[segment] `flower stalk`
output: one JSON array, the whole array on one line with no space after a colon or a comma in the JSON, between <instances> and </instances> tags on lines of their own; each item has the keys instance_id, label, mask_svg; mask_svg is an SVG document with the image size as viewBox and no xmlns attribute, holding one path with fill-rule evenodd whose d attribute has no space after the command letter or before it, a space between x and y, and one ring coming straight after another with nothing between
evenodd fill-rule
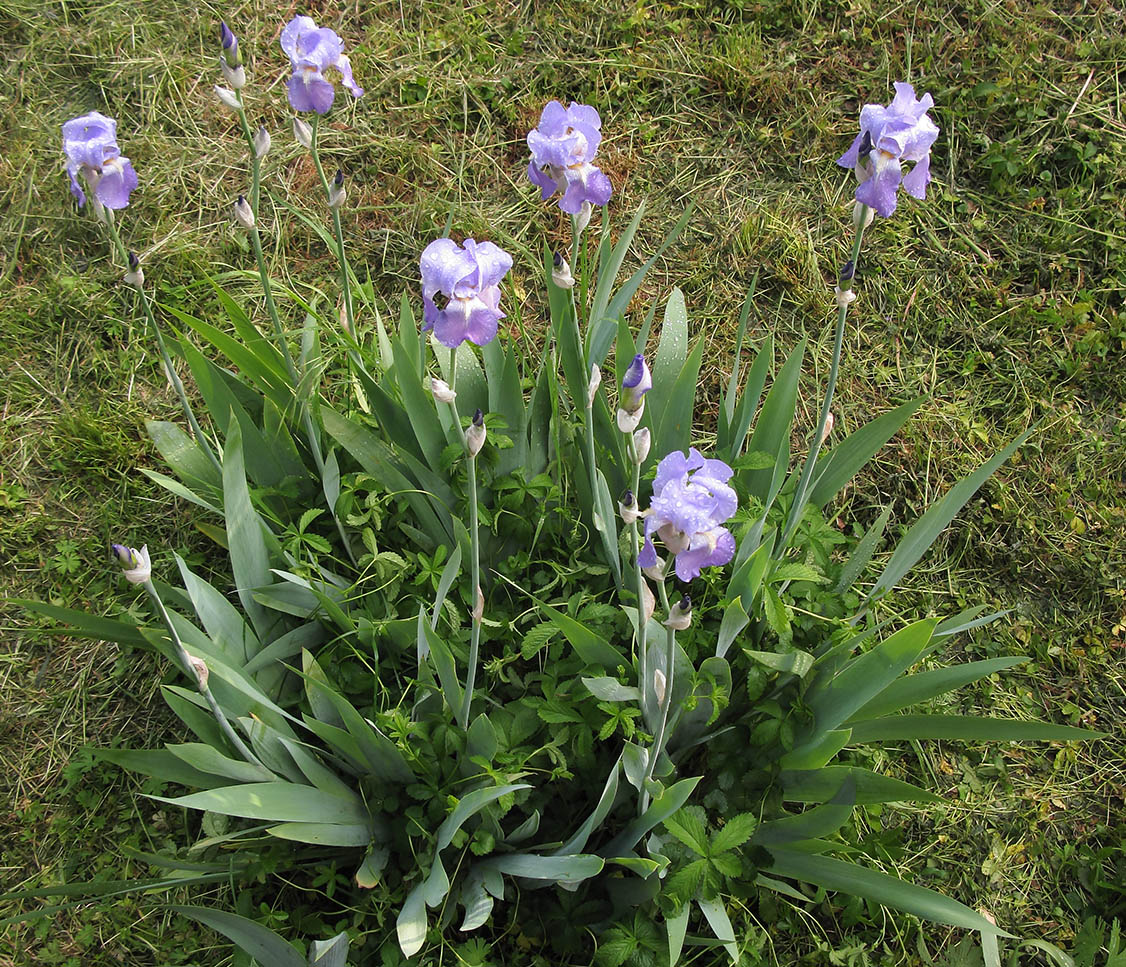
<instances>
[{"instance_id":1,"label":"flower stalk","mask_svg":"<svg viewBox=\"0 0 1126 967\"><path fill-rule=\"evenodd\" d=\"M129 267L129 275L136 277L130 283L137 291L144 315L155 340L163 362L167 377L177 396L194 437L213 466L222 475L222 466L195 416L181 381L170 357L148 295L139 263L134 267L135 256L131 258L117 230L113 209L106 208L103 222L120 259Z\"/></svg>"},{"instance_id":2,"label":"flower stalk","mask_svg":"<svg viewBox=\"0 0 1126 967\"><path fill-rule=\"evenodd\" d=\"M342 176L340 185L334 185L327 177L319 154L318 141L320 114L314 113L311 123L310 152L327 201L331 210L336 241L340 275L340 282L347 326L350 333L355 334L355 320L351 286L350 281L351 273L346 255L340 210L343 201Z\"/></svg>"}]
</instances>

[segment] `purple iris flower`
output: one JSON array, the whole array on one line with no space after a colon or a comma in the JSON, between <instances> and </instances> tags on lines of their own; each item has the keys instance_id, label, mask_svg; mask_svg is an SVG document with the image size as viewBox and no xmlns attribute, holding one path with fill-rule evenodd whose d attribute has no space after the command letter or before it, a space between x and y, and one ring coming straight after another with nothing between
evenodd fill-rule
<instances>
[{"instance_id":1,"label":"purple iris flower","mask_svg":"<svg viewBox=\"0 0 1126 967\"><path fill-rule=\"evenodd\" d=\"M313 20L306 16L298 16L288 23L281 34L280 45L289 58L294 72L287 85L290 104L296 111L314 111L319 114L326 114L333 104L335 93L334 85L325 77L325 71L332 68L339 72L343 83L357 99L364 91L355 84L349 59L343 52L343 41L336 32L328 28L319 28Z\"/></svg>"},{"instance_id":2,"label":"purple iris flower","mask_svg":"<svg viewBox=\"0 0 1126 967\"><path fill-rule=\"evenodd\" d=\"M645 542L637 560L642 568L655 566L657 559L652 537L655 532L675 558L676 575L684 582L698 577L703 567L724 565L734 557L735 541L729 530L721 525L733 515L737 506L737 494L727 483L734 471L722 461L704 458L696 448L690 448L686 457L680 450L669 453L658 465L650 505L645 524Z\"/></svg>"},{"instance_id":3,"label":"purple iris flower","mask_svg":"<svg viewBox=\"0 0 1126 967\"><path fill-rule=\"evenodd\" d=\"M499 283L513 264L511 256L491 242L477 242L471 238L466 239L463 247L448 238L440 238L429 244L420 257L420 267L423 289L424 317L423 331L433 330L438 341L453 349L467 339L478 345L485 345L496 336L498 320L506 315L499 310ZM448 300L444 308L439 310L433 299L440 292Z\"/></svg>"},{"instance_id":4,"label":"purple iris flower","mask_svg":"<svg viewBox=\"0 0 1126 967\"><path fill-rule=\"evenodd\" d=\"M856 192L856 200L887 218L894 213L897 203L897 191L900 185L913 197L924 200L926 187L930 180L929 165L931 148L940 131L926 112L935 105L930 93L917 100L912 84L896 81L894 98L889 105L867 104L862 108L860 119L861 131L848 150L837 162L841 166L854 169L860 182ZM914 162L913 167L904 175L903 162Z\"/></svg>"},{"instance_id":5,"label":"purple iris flower","mask_svg":"<svg viewBox=\"0 0 1126 967\"><path fill-rule=\"evenodd\" d=\"M532 156L528 169L528 178L542 190L542 200L550 199L557 191L563 192L558 205L565 213L578 214L584 203L601 206L607 203L612 193L611 180L592 162L601 140L601 120L595 108L573 102L565 109L559 101L553 100L544 108L538 127L527 134L527 140Z\"/></svg>"},{"instance_id":6,"label":"purple iris flower","mask_svg":"<svg viewBox=\"0 0 1126 967\"><path fill-rule=\"evenodd\" d=\"M640 409L644 401L644 396L653 386L651 374L647 366L643 354L635 355L624 375L622 381L621 408L631 413Z\"/></svg>"},{"instance_id":7,"label":"purple iris flower","mask_svg":"<svg viewBox=\"0 0 1126 967\"><path fill-rule=\"evenodd\" d=\"M81 175L99 203L111 209L120 209L128 206L130 193L138 186L138 177L128 158L121 155L116 139L116 121L97 112L91 113L65 122L62 127L63 149L67 159L66 169L70 179L70 190L81 206L85 206L86 196L77 176Z\"/></svg>"}]
</instances>

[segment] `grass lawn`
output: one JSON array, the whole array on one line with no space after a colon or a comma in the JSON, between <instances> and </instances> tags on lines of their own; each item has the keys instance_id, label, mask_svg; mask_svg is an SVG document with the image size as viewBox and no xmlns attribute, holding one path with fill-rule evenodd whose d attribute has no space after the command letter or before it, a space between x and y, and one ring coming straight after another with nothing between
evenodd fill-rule
<instances>
[{"instance_id":1,"label":"grass lawn","mask_svg":"<svg viewBox=\"0 0 1126 967\"><path fill-rule=\"evenodd\" d=\"M119 224L163 301L209 307L203 275L245 270L254 261L226 213L244 184L243 147L235 118L214 100L218 20L226 17L250 59L250 110L274 135L264 188L300 206L317 176L290 134L278 31L294 13L307 13L345 36L363 99L339 96L321 143L349 177L345 219L354 264L391 303L418 289L417 254L453 216L454 235L493 239L517 255L508 293L534 339L546 311L536 278L540 241L566 238L563 216L527 184L525 135L549 98L575 99L599 108L616 229L647 202L635 252L646 258L691 201L696 207L684 237L663 256L630 310L636 321L675 284L684 289L693 330L710 340L702 377L713 400L724 381L741 300L754 273L761 275L752 339L774 332L782 349L810 336L812 366L802 432L817 419L816 385L830 361L830 285L843 259L852 177L834 163L852 140L861 103L890 100L892 80L909 79L934 96L941 136L933 154L931 195L870 228L846 340L835 416L841 432L922 393L930 399L841 503L841 520L868 522L892 501L892 527L904 530L933 498L1031 424L1035 436L980 492L910 578L903 614L950 613L978 603L1010 614L955 644L952 660L1028 653L1033 661L983 685L971 698L997 714L1083 725L1113 734L1099 743L1056 745L907 744L872 768L909 771L947 799L939 809L872 812L865 848L876 861L988 911L1013 932L1076 950L1078 967L1102 967L1097 930L1126 913L1125 780L1119 737L1126 719L1126 42L1121 3L984 2L878 5L866 0L644 2L597 12L580 3L430 3L174 4L166 0L3 0L0 9L9 49L0 73L4 151L0 156L0 358L0 592L110 614L144 606L106 559L110 539L179 553L206 569L206 544L192 514L139 472L162 468L143 423L181 415L128 292L90 220L76 215L62 169L60 123L93 109L112 116L142 184ZM172 673L147 654L38 634L23 611L7 606L0 649L0 880L8 890L150 874L130 851L158 852L188 842L187 818L139 797L155 789L96 761L92 748L155 745L176 733L156 690ZM225 949L146 895L98 902L0 933L0 964L220 964ZM954 932L822 901L803 920L787 907L766 963L924 963L950 943ZM335 263L317 236L266 203L270 270L331 286ZM243 913L267 914L268 895L245 895ZM703 408L699 430L714 428L714 408Z\"/></svg>"}]
</instances>

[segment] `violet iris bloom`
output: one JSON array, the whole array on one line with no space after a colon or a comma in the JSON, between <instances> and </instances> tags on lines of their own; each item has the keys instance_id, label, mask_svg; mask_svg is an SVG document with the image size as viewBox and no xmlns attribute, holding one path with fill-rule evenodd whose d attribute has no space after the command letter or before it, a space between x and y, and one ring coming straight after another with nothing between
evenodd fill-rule
<instances>
[{"instance_id":1,"label":"violet iris bloom","mask_svg":"<svg viewBox=\"0 0 1126 967\"><path fill-rule=\"evenodd\" d=\"M652 567L658 562L652 536L655 532L675 558L676 575L684 582L698 577L703 567L720 566L730 562L735 552L735 540L729 530L721 525L733 515L737 506L737 494L727 483L734 471L721 460L704 458L697 449L691 448L686 457L680 450L670 453L658 463L652 498L645 525L645 542L637 560L642 568Z\"/></svg>"},{"instance_id":2,"label":"violet iris bloom","mask_svg":"<svg viewBox=\"0 0 1126 967\"><path fill-rule=\"evenodd\" d=\"M558 205L565 213L578 214L584 203L601 206L607 203L612 193L611 181L600 169L591 163L601 140L601 121L596 109L572 101L566 110L559 101L553 100L544 108L538 127L527 134L527 142L532 154L528 169L528 178L542 190L542 200L550 199L557 191L563 192Z\"/></svg>"},{"instance_id":3,"label":"violet iris bloom","mask_svg":"<svg viewBox=\"0 0 1126 967\"><path fill-rule=\"evenodd\" d=\"M477 242L471 238L466 239L463 247L448 238L440 238L429 244L420 257L420 267L423 289L424 317L423 331L433 330L438 341L453 349L467 339L478 345L485 345L496 336L498 320L506 315L499 310L499 283L512 265L512 257L491 242ZM440 311L433 299L440 292L448 301Z\"/></svg>"},{"instance_id":4,"label":"violet iris bloom","mask_svg":"<svg viewBox=\"0 0 1126 967\"><path fill-rule=\"evenodd\" d=\"M307 16L298 16L288 23L281 34L280 45L289 58L294 72L287 84L289 102L296 111L314 111L319 114L326 114L334 103L335 87L325 76L325 71L331 68L339 72L343 83L357 99L364 91L355 84L349 59L343 52L343 41L336 32L328 28L318 28L315 22Z\"/></svg>"},{"instance_id":5,"label":"violet iris bloom","mask_svg":"<svg viewBox=\"0 0 1126 967\"><path fill-rule=\"evenodd\" d=\"M116 121L97 112L92 113L68 121L62 125L63 149L67 159L66 169L70 179L70 190L81 206L85 206L86 196L77 176L81 175L99 203L111 209L121 209L128 205L130 192L138 186L138 177L128 158L121 155L116 139Z\"/></svg>"},{"instance_id":6,"label":"violet iris bloom","mask_svg":"<svg viewBox=\"0 0 1126 967\"><path fill-rule=\"evenodd\" d=\"M935 105L930 93L917 100L912 84L895 82L895 98L889 105L867 104L862 108L860 119L861 132L847 151L837 162L841 166L854 169L860 183L856 192L856 200L886 217L893 215L897 202L897 190L900 185L913 197L924 200L926 187L930 180L929 168L930 150L940 131L926 112ZM902 162L914 162L914 166L905 174Z\"/></svg>"}]
</instances>

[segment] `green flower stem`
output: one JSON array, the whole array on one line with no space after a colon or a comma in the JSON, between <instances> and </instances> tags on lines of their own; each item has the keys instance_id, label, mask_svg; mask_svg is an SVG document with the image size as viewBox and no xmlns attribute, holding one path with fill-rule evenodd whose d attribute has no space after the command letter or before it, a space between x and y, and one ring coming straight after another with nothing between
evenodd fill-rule
<instances>
[{"instance_id":1,"label":"green flower stem","mask_svg":"<svg viewBox=\"0 0 1126 967\"><path fill-rule=\"evenodd\" d=\"M195 680L198 690L207 703L221 730L238 754L249 763L262 767L262 763L246 745L234 730L213 695L205 680L201 679L191 663L191 658L184 646L154 585L151 581L144 581L144 586L155 606L166 628L178 655L183 671Z\"/></svg>"},{"instance_id":2,"label":"green flower stem","mask_svg":"<svg viewBox=\"0 0 1126 967\"><path fill-rule=\"evenodd\" d=\"M841 300L838 311L833 356L819 421L812 438L810 448L779 545L779 553L785 550L800 521L811 484L811 480L823 441L824 433L829 417L839 370L848 305L848 300ZM858 212L858 224L851 255L851 261L854 275L860 252L869 207L861 205ZM854 277L839 281L842 294L852 290Z\"/></svg>"},{"instance_id":3,"label":"green flower stem","mask_svg":"<svg viewBox=\"0 0 1126 967\"><path fill-rule=\"evenodd\" d=\"M449 403L455 432L460 436L463 449L468 461L469 505L469 531L471 539L471 588L473 617L466 683L462 706L457 712L458 724L464 729L468 728L473 692L475 685L479 655L481 621L476 615L477 597L480 592L480 551L476 456L471 454L461 426L461 422L455 399ZM457 348L452 347L449 354L449 385L452 392L456 392Z\"/></svg>"},{"instance_id":4,"label":"green flower stem","mask_svg":"<svg viewBox=\"0 0 1126 967\"><path fill-rule=\"evenodd\" d=\"M346 257L340 212L339 207L331 206L341 278L341 286L349 332L355 334L355 325L349 266ZM319 114L314 114L312 122L311 154L327 200L330 196L330 185L323 168L318 149Z\"/></svg>"},{"instance_id":5,"label":"green flower stem","mask_svg":"<svg viewBox=\"0 0 1126 967\"><path fill-rule=\"evenodd\" d=\"M648 760L639 803L639 815L643 815L649 806L650 796L646 786L653 776L657 762L663 750L666 739L668 717L673 695L675 659L675 629L666 623L665 684L665 695L660 703L660 717L657 730ZM664 574L658 586L662 608L671 618L671 614Z\"/></svg>"},{"instance_id":6,"label":"green flower stem","mask_svg":"<svg viewBox=\"0 0 1126 967\"><path fill-rule=\"evenodd\" d=\"M632 559L634 564L635 580L635 587L637 598L637 638L639 686L643 694L649 685L647 663L647 621L644 614L644 576L639 562L640 546L638 531L639 519L635 519L629 526L629 533ZM628 455L633 464L632 487L635 507L639 505L640 467L633 435L629 433L627 447Z\"/></svg>"},{"instance_id":7,"label":"green flower stem","mask_svg":"<svg viewBox=\"0 0 1126 967\"><path fill-rule=\"evenodd\" d=\"M177 396L195 439L212 464L221 475L223 467L198 423L188 399L183 385L172 362L165 344L162 333L157 323L149 297L142 284L136 288L147 323L153 335L164 364L167 377ZM114 246L123 264L128 266L128 253L116 228L112 209L105 209L105 223Z\"/></svg>"},{"instance_id":8,"label":"green flower stem","mask_svg":"<svg viewBox=\"0 0 1126 967\"><path fill-rule=\"evenodd\" d=\"M249 202L253 213L257 218L259 207L261 168L261 159L258 157L254 142L254 134L251 129L242 96L241 91L236 93L239 102L238 115L250 158L252 181Z\"/></svg>"}]
</instances>

